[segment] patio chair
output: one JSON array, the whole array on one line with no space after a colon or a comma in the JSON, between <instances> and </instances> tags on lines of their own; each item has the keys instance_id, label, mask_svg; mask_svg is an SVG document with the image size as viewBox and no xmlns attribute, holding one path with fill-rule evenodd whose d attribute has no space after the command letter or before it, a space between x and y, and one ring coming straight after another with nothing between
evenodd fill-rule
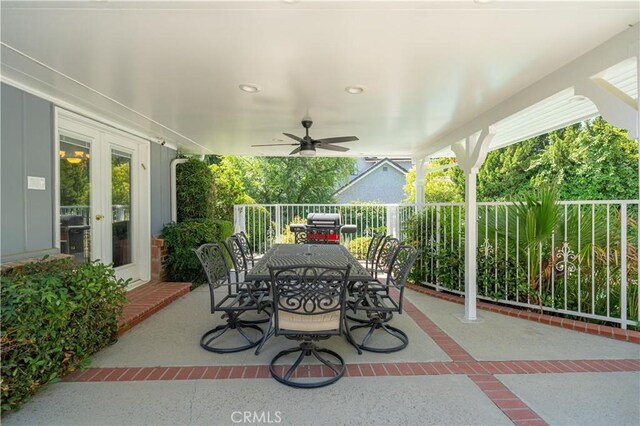
<instances>
[{"instance_id":1,"label":"patio chair","mask_svg":"<svg viewBox=\"0 0 640 426\"><path fill-rule=\"evenodd\" d=\"M365 267L368 272L372 273L374 272L377 255L381 243L385 237L385 233L374 233L367 249L365 261Z\"/></svg>"},{"instance_id":2,"label":"patio chair","mask_svg":"<svg viewBox=\"0 0 640 426\"><path fill-rule=\"evenodd\" d=\"M232 263L233 268L229 270L229 282L238 283L239 287L235 290L238 292L245 292L250 289L253 297L257 300L258 307L256 312L261 313L263 310L270 315L268 307L270 306L269 297L269 288L267 283L263 282L245 282L244 278L249 269L248 267L249 263L242 248L241 238L236 234L226 239L224 245L228 253ZM270 318L265 318L258 320L246 320L245 322L251 324L259 324L268 322ZM235 281L233 279L235 274Z\"/></svg>"},{"instance_id":3,"label":"patio chair","mask_svg":"<svg viewBox=\"0 0 640 426\"><path fill-rule=\"evenodd\" d=\"M290 267L270 267L273 301L273 314L270 329L265 336L268 336L272 328L274 334L301 341L299 346L279 352L270 363L270 374L279 382L292 387L301 388L315 388L332 384L341 378L345 370L344 360L339 354L331 350L317 347L315 341L333 336L341 335L344 321L346 284L348 283L351 266L340 268L312 265L299 265ZM296 373L305 357L312 357L330 370L330 378L323 377L318 380L298 377ZM278 361L283 357L300 352L291 367L279 365Z\"/></svg>"},{"instance_id":4,"label":"patio chair","mask_svg":"<svg viewBox=\"0 0 640 426\"><path fill-rule=\"evenodd\" d=\"M376 257L375 266L373 270L373 276L377 279L379 274L387 271L393 257L397 249L402 243L396 238L390 236L386 236L380 244L380 246L376 253Z\"/></svg>"},{"instance_id":5,"label":"patio chair","mask_svg":"<svg viewBox=\"0 0 640 426\"><path fill-rule=\"evenodd\" d=\"M230 282L230 273L221 246L214 243L209 243L193 249L199 260L206 274L210 293L211 313L223 312L222 318L226 318L226 324L220 325L204 333L200 340L200 344L205 350L217 353L228 353L239 352L257 346L261 341L264 334L263 330L252 322L241 320L240 316L244 313L250 311L257 311L259 306L258 302L251 290L251 286L246 283ZM230 331L236 331L247 343L243 345L229 347L213 346L213 342L225 335Z\"/></svg>"},{"instance_id":6,"label":"patio chair","mask_svg":"<svg viewBox=\"0 0 640 426\"><path fill-rule=\"evenodd\" d=\"M347 328L347 338L356 348L361 355L363 351L382 353L389 353L403 350L408 344L408 336L403 331L388 324L394 313L402 314L402 308L405 284L409 273L418 255L417 249L408 245L400 245L394 252L387 271L385 282L374 281L362 284L356 293L351 296L347 303L347 307L356 313L365 312L368 321ZM401 342L397 345L381 347L368 345L369 340L378 329L385 332ZM360 342L356 341L352 333L355 329L369 329Z\"/></svg>"},{"instance_id":7,"label":"patio chair","mask_svg":"<svg viewBox=\"0 0 640 426\"><path fill-rule=\"evenodd\" d=\"M238 239L242 251L244 255L247 262L247 266L253 267L255 265L255 261L259 258L253 252L252 246L247 237L244 231L241 231L235 235Z\"/></svg>"},{"instance_id":8,"label":"patio chair","mask_svg":"<svg viewBox=\"0 0 640 426\"><path fill-rule=\"evenodd\" d=\"M227 238L224 242L224 244L230 256L233 268L229 272L231 281L232 277L231 274L235 274L235 282L244 282L244 276L249 268L249 262L242 247L241 241L237 234Z\"/></svg>"}]
</instances>

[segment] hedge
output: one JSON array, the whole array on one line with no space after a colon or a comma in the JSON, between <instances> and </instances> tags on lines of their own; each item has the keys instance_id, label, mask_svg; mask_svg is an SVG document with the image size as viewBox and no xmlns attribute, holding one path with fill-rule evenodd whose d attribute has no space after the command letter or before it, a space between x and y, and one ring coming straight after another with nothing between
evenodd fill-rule
<instances>
[{"instance_id":1,"label":"hedge","mask_svg":"<svg viewBox=\"0 0 640 426\"><path fill-rule=\"evenodd\" d=\"M183 220L205 218L211 218L214 210L214 195L213 191L214 177L213 173L203 161L191 157L187 162L179 165L176 169L177 222L182 222Z\"/></svg>"},{"instance_id":2,"label":"hedge","mask_svg":"<svg viewBox=\"0 0 640 426\"><path fill-rule=\"evenodd\" d=\"M206 243L221 242L233 234L233 225L230 221L205 219L191 219L167 225L161 233L166 245L168 253L166 257L164 266L170 281L183 282L192 282L195 287L207 281L198 259L191 249Z\"/></svg>"},{"instance_id":3,"label":"hedge","mask_svg":"<svg viewBox=\"0 0 640 426\"><path fill-rule=\"evenodd\" d=\"M1 376L2 412L17 408L43 386L87 364L90 356L117 340L117 326L126 298L126 281L116 279L113 268L96 262L77 266L69 259L46 261L30 264L1 278L1 313L2 329L0 333L1 349Z\"/></svg>"}]
</instances>

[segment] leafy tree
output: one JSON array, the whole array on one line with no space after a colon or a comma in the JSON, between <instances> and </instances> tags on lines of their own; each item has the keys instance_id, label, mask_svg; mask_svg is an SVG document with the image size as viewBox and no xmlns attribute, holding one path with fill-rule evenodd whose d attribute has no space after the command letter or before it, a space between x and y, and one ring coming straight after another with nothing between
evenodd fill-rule
<instances>
[{"instance_id":1,"label":"leafy tree","mask_svg":"<svg viewBox=\"0 0 640 426\"><path fill-rule=\"evenodd\" d=\"M561 199L569 200L576 199L633 199L638 197L638 142L627 137L624 131L614 127L601 118L597 118L550 134L550 144L535 163L536 174L532 179L532 186L539 187L546 182L551 182L558 187Z\"/></svg>"},{"instance_id":2,"label":"leafy tree","mask_svg":"<svg viewBox=\"0 0 640 426\"><path fill-rule=\"evenodd\" d=\"M638 197L638 142L627 137L626 132L613 126L600 117L579 123L490 152L478 175L478 201L508 201L524 199L529 193L549 185L555 187L561 200L612 199L634 199ZM464 197L464 175L458 167L449 169L449 177L455 183L459 196ZM407 197L412 200L411 193Z\"/></svg>"},{"instance_id":3,"label":"leafy tree","mask_svg":"<svg viewBox=\"0 0 640 426\"><path fill-rule=\"evenodd\" d=\"M213 174L212 213L213 218L228 220L233 220L233 206L236 204L251 204L256 202L252 198L247 195L245 185L241 176L242 171L235 162L232 157L222 157L219 163L210 165L209 168Z\"/></svg>"},{"instance_id":4,"label":"leafy tree","mask_svg":"<svg viewBox=\"0 0 640 426\"><path fill-rule=\"evenodd\" d=\"M60 162L60 202L62 206L67 206L76 205L85 206L89 205L90 192L89 169L88 160L83 159L78 163L71 163L63 159Z\"/></svg>"},{"instance_id":5,"label":"leafy tree","mask_svg":"<svg viewBox=\"0 0 640 426\"><path fill-rule=\"evenodd\" d=\"M130 162L127 158L125 161L114 158L112 160L112 205L129 205L131 201L130 192L130 181L131 177Z\"/></svg>"},{"instance_id":6,"label":"leafy tree","mask_svg":"<svg viewBox=\"0 0 640 426\"><path fill-rule=\"evenodd\" d=\"M441 171L429 173L425 176L425 201L429 203L438 202L459 202L464 200L456 183L452 178L453 169L446 169ZM406 177L406 183L403 189L406 196L406 202L411 203L415 202L415 184L416 172L414 166L409 171ZM450 164L455 160L448 158L439 158L428 164L427 169L433 169Z\"/></svg>"},{"instance_id":7,"label":"leafy tree","mask_svg":"<svg viewBox=\"0 0 640 426\"><path fill-rule=\"evenodd\" d=\"M231 169L235 170L247 193L252 199L261 204L284 203L330 203L334 201L334 194L337 183L349 177L355 167L355 160L350 158L322 157L305 158L301 157L224 157L222 163L227 163Z\"/></svg>"}]
</instances>

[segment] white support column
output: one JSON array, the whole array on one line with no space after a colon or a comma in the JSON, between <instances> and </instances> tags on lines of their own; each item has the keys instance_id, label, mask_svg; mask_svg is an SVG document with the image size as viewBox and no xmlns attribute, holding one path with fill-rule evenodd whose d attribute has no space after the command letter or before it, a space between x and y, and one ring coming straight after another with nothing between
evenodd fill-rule
<instances>
[{"instance_id":1,"label":"white support column","mask_svg":"<svg viewBox=\"0 0 640 426\"><path fill-rule=\"evenodd\" d=\"M478 243L477 230L477 201L476 196L477 174L479 169L486 159L490 143L494 135L493 129L484 129L474 135L466 138L464 142L459 142L451 146L458 162L465 175L465 301L463 322L477 322L477 310L476 306L477 290L477 269L476 256Z\"/></svg>"},{"instance_id":2,"label":"white support column","mask_svg":"<svg viewBox=\"0 0 640 426\"><path fill-rule=\"evenodd\" d=\"M473 321L477 320L477 311L476 307L477 293L477 243L478 239L477 234L477 169L473 169L465 174L465 292L464 319L468 321Z\"/></svg>"},{"instance_id":3,"label":"white support column","mask_svg":"<svg viewBox=\"0 0 640 426\"><path fill-rule=\"evenodd\" d=\"M386 221L387 229L386 231L387 235L393 236L400 239L400 223L399 206L390 204L386 206Z\"/></svg>"},{"instance_id":4,"label":"white support column","mask_svg":"<svg viewBox=\"0 0 640 426\"><path fill-rule=\"evenodd\" d=\"M234 233L246 232L246 225L245 206L239 205L234 205Z\"/></svg>"},{"instance_id":5,"label":"white support column","mask_svg":"<svg viewBox=\"0 0 640 426\"><path fill-rule=\"evenodd\" d=\"M415 191L415 201L416 211L417 211L424 207L425 201L425 179L428 165L430 162L430 158L414 158L412 160L415 167L415 181L414 185Z\"/></svg>"}]
</instances>

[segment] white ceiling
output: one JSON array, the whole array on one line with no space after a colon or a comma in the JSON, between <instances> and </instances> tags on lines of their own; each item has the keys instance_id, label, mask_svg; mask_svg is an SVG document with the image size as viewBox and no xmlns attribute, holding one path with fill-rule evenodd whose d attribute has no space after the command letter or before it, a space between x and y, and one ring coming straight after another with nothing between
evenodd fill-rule
<instances>
[{"instance_id":1,"label":"white ceiling","mask_svg":"<svg viewBox=\"0 0 640 426\"><path fill-rule=\"evenodd\" d=\"M639 1L570 1L566 2L500 1L482 5L471 0L425 1L302 1L291 3L275 0L256 1L136 2L1 2L2 77L7 81L23 85L136 130L163 137L191 152L244 155L286 155L293 147L251 148L251 144L273 143L273 138L286 139L281 132L304 135L299 120L307 114L315 120L310 135L316 138L355 135L362 140L346 144L354 156L410 156L422 151L430 142L489 109L639 21ZM247 94L237 88L242 82L260 85L261 93ZM351 84L366 87L364 94L350 96L344 89Z\"/></svg>"}]
</instances>

